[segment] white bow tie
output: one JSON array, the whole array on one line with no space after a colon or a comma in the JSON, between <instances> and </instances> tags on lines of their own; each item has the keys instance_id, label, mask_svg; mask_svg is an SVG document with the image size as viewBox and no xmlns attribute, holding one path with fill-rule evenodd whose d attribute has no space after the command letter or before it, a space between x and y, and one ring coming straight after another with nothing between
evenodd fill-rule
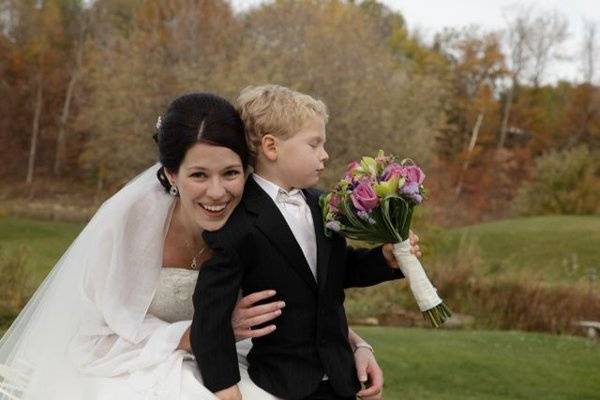
<instances>
[{"instance_id":1,"label":"white bow tie","mask_svg":"<svg viewBox=\"0 0 600 400\"><path fill-rule=\"evenodd\" d=\"M277 201L283 203L293 205L300 207L306 204L305 200L302 193L300 189L292 189L291 191L287 192L281 189L277 193Z\"/></svg>"},{"instance_id":2,"label":"white bow tie","mask_svg":"<svg viewBox=\"0 0 600 400\"><path fill-rule=\"evenodd\" d=\"M278 203L282 205L285 210L284 216L306 259L313 275L316 280L317 274L317 261L316 257L317 251L316 244L316 240L311 211L301 190L294 189L287 192L283 189L279 189L276 199Z\"/></svg>"}]
</instances>

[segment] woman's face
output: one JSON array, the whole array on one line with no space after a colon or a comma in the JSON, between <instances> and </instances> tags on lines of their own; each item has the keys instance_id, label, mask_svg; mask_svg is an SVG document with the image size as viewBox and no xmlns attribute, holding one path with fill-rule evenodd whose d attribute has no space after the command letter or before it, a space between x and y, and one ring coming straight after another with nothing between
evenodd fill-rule
<instances>
[{"instance_id":1,"label":"woman's face","mask_svg":"<svg viewBox=\"0 0 600 400\"><path fill-rule=\"evenodd\" d=\"M197 143L188 150L180 167L176 174L169 174L169 179L179 190L180 200L183 217L188 221L193 221L200 229L211 231L221 228L225 223L241 199L245 182L243 166L240 157L233 151L228 148L201 143Z\"/></svg>"}]
</instances>

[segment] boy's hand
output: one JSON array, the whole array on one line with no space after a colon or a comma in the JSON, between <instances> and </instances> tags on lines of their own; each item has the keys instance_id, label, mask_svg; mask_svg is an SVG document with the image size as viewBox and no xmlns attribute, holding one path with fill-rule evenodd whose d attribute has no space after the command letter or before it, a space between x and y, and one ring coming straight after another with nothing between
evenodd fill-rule
<instances>
[{"instance_id":1,"label":"boy's hand","mask_svg":"<svg viewBox=\"0 0 600 400\"><path fill-rule=\"evenodd\" d=\"M242 396L237 384L226 389L216 392L215 395L218 399L223 400L242 400Z\"/></svg>"},{"instance_id":2,"label":"boy's hand","mask_svg":"<svg viewBox=\"0 0 600 400\"><path fill-rule=\"evenodd\" d=\"M392 268L399 268L398 263L393 253L393 244L389 243L383 246L382 250L385 258L388 264ZM410 230L409 232L409 236L411 247L411 253L419 259L422 255L418 243L420 238Z\"/></svg>"},{"instance_id":3,"label":"boy's hand","mask_svg":"<svg viewBox=\"0 0 600 400\"><path fill-rule=\"evenodd\" d=\"M366 348L359 347L355 350L354 355L359 381L365 385L365 388L358 392L357 395L363 400L372 400L381 399L383 384L383 373L376 360L372 351Z\"/></svg>"}]
</instances>

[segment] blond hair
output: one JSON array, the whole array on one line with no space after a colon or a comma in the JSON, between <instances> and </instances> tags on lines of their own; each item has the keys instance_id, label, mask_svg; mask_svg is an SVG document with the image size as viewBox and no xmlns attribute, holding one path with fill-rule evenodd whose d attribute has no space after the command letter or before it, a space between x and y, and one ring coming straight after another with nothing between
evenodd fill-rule
<instances>
[{"instance_id":1,"label":"blond hair","mask_svg":"<svg viewBox=\"0 0 600 400\"><path fill-rule=\"evenodd\" d=\"M292 136L304 127L307 121L313 118L321 118L327 124L328 116L327 107L323 102L312 97L279 85L270 84L259 86L249 86L242 90L237 100L237 107L245 126L246 139L248 148L253 162L255 160L263 136L267 134L286 139Z\"/></svg>"}]
</instances>

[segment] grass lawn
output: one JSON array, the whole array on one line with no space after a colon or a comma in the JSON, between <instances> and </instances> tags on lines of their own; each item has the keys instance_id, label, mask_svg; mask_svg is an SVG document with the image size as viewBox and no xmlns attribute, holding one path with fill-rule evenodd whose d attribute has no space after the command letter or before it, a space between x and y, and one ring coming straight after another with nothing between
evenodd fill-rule
<instances>
[{"instance_id":1,"label":"grass lawn","mask_svg":"<svg viewBox=\"0 0 600 400\"><path fill-rule=\"evenodd\" d=\"M66 223L51 221L40 221L8 217L0 218L0 249L10 252L15 251L24 245L29 254L28 265L32 272L35 283L39 284L82 229L85 224Z\"/></svg>"},{"instance_id":2,"label":"grass lawn","mask_svg":"<svg viewBox=\"0 0 600 400\"><path fill-rule=\"evenodd\" d=\"M502 400L534 399L557 400L600 399L600 343L575 337L516 332L484 331L456 331L408 328L357 327L358 332L373 344L386 378L385 393L386 399L419 400ZM480 253L486 267L497 265L499 270L491 273L507 273L520 270L534 274L540 271L556 280L571 280L584 275L583 269L595 266L600 269L600 217L544 217L505 221L457 229L442 233L443 237L435 246L435 252L452 251L452 243L456 246L465 232L481 246ZM0 218L0 246L10 252L24 245L30 249L29 266L34 273L36 282L40 282L82 228L83 224L49 222L12 218ZM571 271L561 263L565 254L577 254L579 267Z\"/></svg>"},{"instance_id":3,"label":"grass lawn","mask_svg":"<svg viewBox=\"0 0 600 400\"><path fill-rule=\"evenodd\" d=\"M432 256L441 259L457 249L462 238L464 244L472 243L478 247L485 273L491 274L532 277L549 282L571 282L582 279L600 281L600 215L594 216L550 216L513 219L464 227L441 232L431 238Z\"/></svg>"},{"instance_id":4,"label":"grass lawn","mask_svg":"<svg viewBox=\"0 0 600 400\"><path fill-rule=\"evenodd\" d=\"M377 358L384 372L385 380L384 396L388 399L417 400L517 400L522 399L567 400L600 399L600 343L576 337L505 331L457 331L408 328L356 327L357 331L374 346Z\"/></svg>"},{"instance_id":5,"label":"grass lawn","mask_svg":"<svg viewBox=\"0 0 600 400\"><path fill-rule=\"evenodd\" d=\"M384 398L391 400L562 400L587 400L600 399L600 343L576 337L517 332L481 331L457 331L408 328L372 327L353 327L375 347L377 359L385 375Z\"/></svg>"},{"instance_id":6,"label":"grass lawn","mask_svg":"<svg viewBox=\"0 0 600 400\"><path fill-rule=\"evenodd\" d=\"M595 279L600 282L600 216L546 216L514 219L463 227L440 232L433 235L424 235L424 245L430 249L430 254L425 256L425 266L430 256L442 260L457 250L461 243L475 245L482 260L482 266L487 274L532 277L552 282L570 282L581 279ZM15 249L23 244L31 250L30 263L37 282L42 279L83 227L84 224L54 222L5 217L0 219L0 245L8 250Z\"/></svg>"}]
</instances>

